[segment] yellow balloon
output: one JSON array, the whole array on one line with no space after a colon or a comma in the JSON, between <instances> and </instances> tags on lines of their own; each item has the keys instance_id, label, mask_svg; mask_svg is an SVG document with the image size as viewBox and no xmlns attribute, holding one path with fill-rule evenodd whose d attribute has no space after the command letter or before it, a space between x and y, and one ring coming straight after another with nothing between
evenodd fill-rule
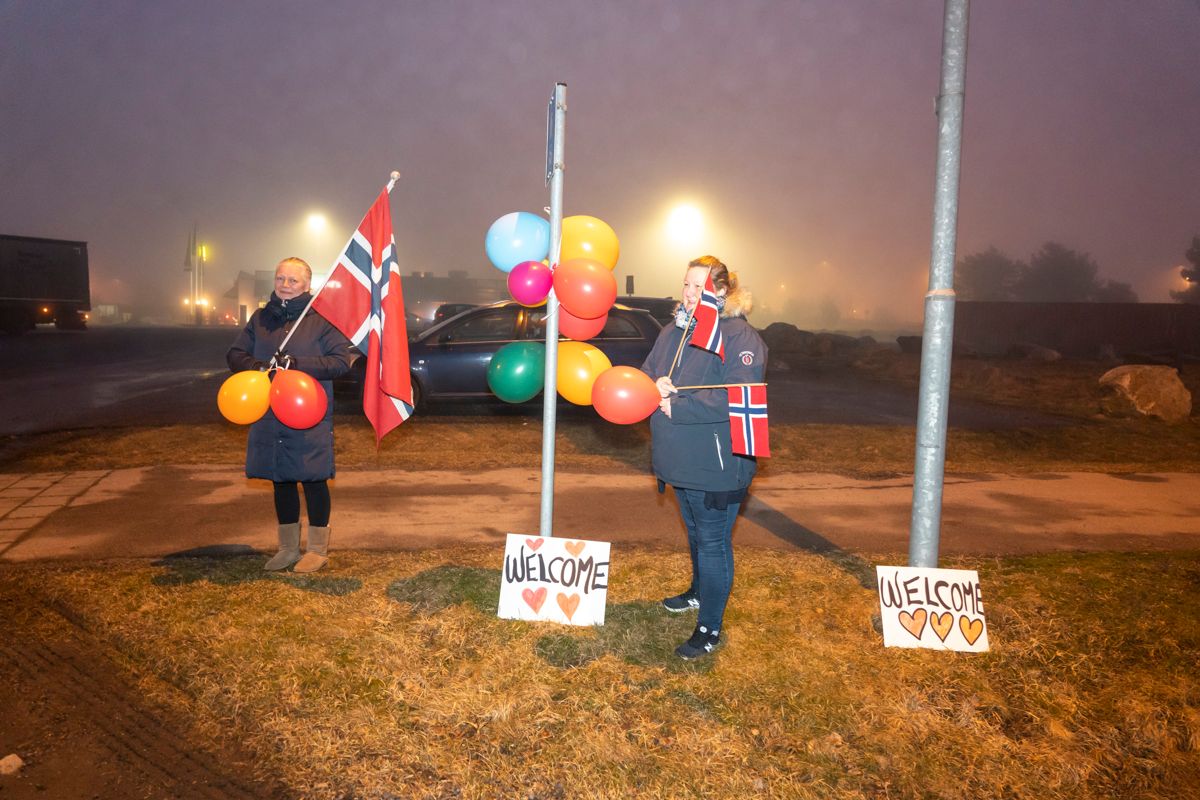
<instances>
[{"instance_id":1,"label":"yellow balloon","mask_svg":"<svg viewBox=\"0 0 1200 800\"><path fill-rule=\"evenodd\" d=\"M224 382L219 390L217 400L220 413L231 422L238 424L250 424L261 418L266 412L270 403L270 388L271 384L268 373L254 370L248 370L235 373Z\"/></svg>"},{"instance_id":2,"label":"yellow balloon","mask_svg":"<svg viewBox=\"0 0 1200 800\"><path fill-rule=\"evenodd\" d=\"M569 402L578 405L591 405L592 387L599 375L611 367L611 363L605 354L593 345L583 342L565 340L558 343L558 355L557 388L559 394Z\"/></svg>"},{"instance_id":3,"label":"yellow balloon","mask_svg":"<svg viewBox=\"0 0 1200 800\"><path fill-rule=\"evenodd\" d=\"M615 268L619 257L619 241L613 229L606 223L594 217L583 215L577 215L563 219L562 224L560 263L565 263L576 258L589 258L599 262L611 270Z\"/></svg>"}]
</instances>

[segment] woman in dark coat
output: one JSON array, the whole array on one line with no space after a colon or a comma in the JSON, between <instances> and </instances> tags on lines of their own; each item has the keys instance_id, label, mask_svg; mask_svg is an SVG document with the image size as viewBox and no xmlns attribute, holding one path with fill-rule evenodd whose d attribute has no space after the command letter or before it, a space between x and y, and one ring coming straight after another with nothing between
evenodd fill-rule
<instances>
[{"instance_id":1,"label":"woman in dark coat","mask_svg":"<svg viewBox=\"0 0 1200 800\"><path fill-rule=\"evenodd\" d=\"M311 267L298 257L282 260L275 269L275 288L267 305L255 312L226 355L230 370L267 370L273 367L297 369L317 379L330 399L324 418L310 429L296 430L281 423L270 410L249 429L245 475L273 481L278 528L279 551L265 564L266 571L293 568L295 572L314 572L328 562L330 498L327 480L334 475L331 380L347 372L352 362L349 342L343 334L312 309L295 325L311 298ZM298 484L303 484L309 527L307 550L301 554L300 502ZM284 353L279 348L295 326Z\"/></svg>"},{"instance_id":2,"label":"woman in dark coat","mask_svg":"<svg viewBox=\"0 0 1200 800\"><path fill-rule=\"evenodd\" d=\"M763 382L768 350L757 332L744 318L751 305L749 293L739 287L736 276L717 258L706 255L691 262L685 274L682 306L676 311L676 324L665 326L641 369L656 381L663 402L651 416L652 468L661 485L673 486L687 533L692 566L691 583L685 592L662 600L667 610L679 613L698 610L697 626L691 637L676 649L676 654L688 660L709 654L719 644L722 620L733 582L732 527L758 465L753 457L733 454L727 388L676 390L676 386L715 386ZM697 321L690 317L710 276L716 291L725 358L702 348L680 344L682 337L690 335Z\"/></svg>"}]
</instances>

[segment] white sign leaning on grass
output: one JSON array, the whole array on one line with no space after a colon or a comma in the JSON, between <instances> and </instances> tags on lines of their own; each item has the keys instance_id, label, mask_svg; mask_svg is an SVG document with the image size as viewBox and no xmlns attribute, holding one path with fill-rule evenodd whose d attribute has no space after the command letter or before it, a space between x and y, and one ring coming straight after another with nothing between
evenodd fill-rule
<instances>
[{"instance_id":1,"label":"white sign leaning on grass","mask_svg":"<svg viewBox=\"0 0 1200 800\"><path fill-rule=\"evenodd\" d=\"M585 626L604 624L610 551L610 543L584 540L508 534L505 551L498 607L498 618L554 622Z\"/></svg>"},{"instance_id":2,"label":"white sign leaning on grass","mask_svg":"<svg viewBox=\"0 0 1200 800\"><path fill-rule=\"evenodd\" d=\"M987 630L979 579L976 571L927 568L877 566L877 581L885 646L979 652L989 650Z\"/></svg>"}]
</instances>

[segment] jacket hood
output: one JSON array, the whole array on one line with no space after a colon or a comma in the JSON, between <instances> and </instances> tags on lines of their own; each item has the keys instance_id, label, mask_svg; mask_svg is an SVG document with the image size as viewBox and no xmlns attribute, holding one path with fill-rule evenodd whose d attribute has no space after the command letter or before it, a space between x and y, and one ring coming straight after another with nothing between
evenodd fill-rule
<instances>
[{"instance_id":1,"label":"jacket hood","mask_svg":"<svg viewBox=\"0 0 1200 800\"><path fill-rule=\"evenodd\" d=\"M753 304L753 297L748 289L739 288L732 293L727 295L725 305L720 315L721 318L738 317L744 317L752 312Z\"/></svg>"}]
</instances>

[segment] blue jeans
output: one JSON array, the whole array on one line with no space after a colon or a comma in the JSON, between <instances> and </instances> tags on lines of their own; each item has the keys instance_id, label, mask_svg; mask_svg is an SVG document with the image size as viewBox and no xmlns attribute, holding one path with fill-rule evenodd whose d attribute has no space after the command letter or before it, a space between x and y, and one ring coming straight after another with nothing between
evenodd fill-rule
<instances>
[{"instance_id":1,"label":"blue jeans","mask_svg":"<svg viewBox=\"0 0 1200 800\"><path fill-rule=\"evenodd\" d=\"M704 504L705 492L701 490L676 488L675 491L687 533L692 565L692 583L690 591L696 595L699 601L698 625L706 627L710 631L719 631L733 581L734 565L731 536L733 525L741 504L731 504L724 510L706 508Z\"/></svg>"}]
</instances>

